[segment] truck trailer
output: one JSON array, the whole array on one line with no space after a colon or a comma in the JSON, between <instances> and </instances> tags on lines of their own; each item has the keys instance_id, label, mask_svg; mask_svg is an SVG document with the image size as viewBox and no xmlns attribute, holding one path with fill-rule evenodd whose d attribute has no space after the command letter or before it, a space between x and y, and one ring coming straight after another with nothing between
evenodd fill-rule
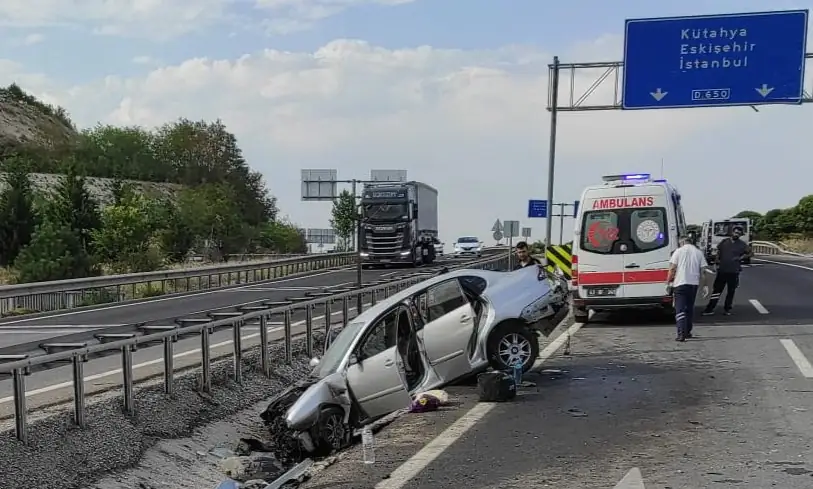
<instances>
[{"instance_id":1,"label":"truck trailer","mask_svg":"<svg viewBox=\"0 0 813 489\"><path fill-rule=\"evenodd\" d=\"M363 266L404 264L415 266L434 263L436 255L435 245L439 243L438 234L438 190L424 183L411 181L409 182L379 182L365 184L361 199L361 218L359 234L359 248Z\"/></svg>"}]
</instances>

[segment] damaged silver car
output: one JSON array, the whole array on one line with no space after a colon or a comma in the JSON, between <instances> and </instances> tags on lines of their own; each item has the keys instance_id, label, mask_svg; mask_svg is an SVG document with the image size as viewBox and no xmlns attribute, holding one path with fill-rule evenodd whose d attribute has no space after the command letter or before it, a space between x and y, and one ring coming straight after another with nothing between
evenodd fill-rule
<instances>
[{"instance_id":1,"label":"damaged silver car","mask_svg":"<svg viewBox=\"0 0 813 489\"><path fill-rule=\"evenodd\" d=\"M465 269L439 275L404 290L375 305L351 321L336 335L322 358L314 358L311 363L314 368L310 378L272 401L262 417L276 431L284 425L289 435L295 437L302 451L314 454L325 454L349 445L353 429L409 405L415 393L444 386L458 379L489 368L507 369L519 362L527 372L539 354L538 335L548 335L555 327L554 318L566 307L568 296L567 282L559 275L547 273L542 267L527 267L511 272Z\"/></svg>"}]
</instances>

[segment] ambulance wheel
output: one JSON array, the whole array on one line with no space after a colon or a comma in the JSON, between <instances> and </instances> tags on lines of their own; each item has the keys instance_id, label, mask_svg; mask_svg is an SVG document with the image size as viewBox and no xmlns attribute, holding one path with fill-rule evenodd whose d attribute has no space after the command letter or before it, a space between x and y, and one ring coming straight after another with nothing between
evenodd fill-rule
<instances>
[{"instance_id":1,"label":"ambulance wheel","mask_svg":"<svg viewBox=\"0 0 813 489\"><path fill-rule=\"evenodd\" d=\"M589 311L585 310L575 310L574 313L574 322L582 324L586 324L589 320Z\"/></svg>"}]
</instances>

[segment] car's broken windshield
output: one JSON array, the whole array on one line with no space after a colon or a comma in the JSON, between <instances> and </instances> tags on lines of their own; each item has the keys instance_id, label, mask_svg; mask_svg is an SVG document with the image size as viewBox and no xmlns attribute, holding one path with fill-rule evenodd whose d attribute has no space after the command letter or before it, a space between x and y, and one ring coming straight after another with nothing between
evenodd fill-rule
<instances>
[{"instance_id":1,"label":"car's broken windshield","mask_svg":"<svg viewBox=\"0 0 813 489\"><path fill-rule=\"evenodd\" d=\"M351 322L339 333L330 345L324 356L320 360L319 364L314 369L311 375L318 378L322 378L335 372L344 358L347 351L350 347L355 339L363 330L366 323L362 322Z\"/></svg>"}]
</instances>

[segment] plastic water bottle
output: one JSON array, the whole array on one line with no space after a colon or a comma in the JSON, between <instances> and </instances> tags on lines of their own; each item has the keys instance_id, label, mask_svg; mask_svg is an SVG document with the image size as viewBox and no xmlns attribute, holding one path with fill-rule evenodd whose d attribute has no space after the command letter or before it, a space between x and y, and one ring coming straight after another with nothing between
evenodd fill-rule
<instances>
[{"instance_id":1,"label":"plastic water bottle","mask_svg":"<svg viewBox=\"0 0 813 489\"><path fill-rule=\"evenodd\" d=\"M521 384L522 380L523 367L523 363L520 359L514 363L513 368L513 376L515 384L518 388Z\"/></svg>"},{"instance_id":2,"label":"plastic water bottle","mask_svg":"<svg viewBox=\"0 0 813 489\"><path fill-rule=\"evenodd\" d=\"M372 430L369 426L365 426L362 430L362 436L363 458L365 464L375 464L375 447L374 436Z\"/></svg>"}]
</instances>

